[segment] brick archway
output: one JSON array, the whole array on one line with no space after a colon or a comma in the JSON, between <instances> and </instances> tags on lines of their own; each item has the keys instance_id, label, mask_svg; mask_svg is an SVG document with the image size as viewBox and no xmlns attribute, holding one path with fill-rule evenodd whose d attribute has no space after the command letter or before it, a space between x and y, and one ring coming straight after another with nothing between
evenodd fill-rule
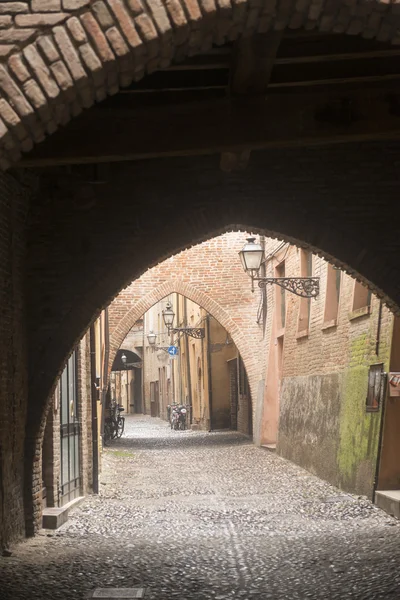
<instances>
[{"instance_id":1,"label":"brick archway","mask_svg":"<svg viewBox=\"0 0 400 600\"><path fill-rule=\"evenodd\" d=\"M338 145L329 148L283 149L255 153L247 170L227 175L220 170L218 156L176 158L113 165L108 182L93 191L94 208L81 206L79 202L82 183L73 173L62 177L57 173L42 180L42 185L31 208L28 226L27 297L27 320L30 382L25 450L26 471L30 478L37 451L37 440L47 398L68 354L100 310L112 301L123 287L150 267L192 245L227 231L250 230L281 238L314 250L366 283L398 312L400 304L398 252L399 242L396 228L387 226L398 196L400 183L396 159L399 149L398 143L378 143ZM27 485L27 502L31 502L32 490Z\"/></svg>"},{"instance_id":2,"label":"brick archway","mask_svg":"<svg viewBox=\"0 0 400 600\"><path fill-rule=\"evenodd\" d=\"M19 160L20 156L82 111L156 69L165 68L173 61L206 51L213 43L221 44L255 32L304 28L337 33L362 34L366 37L398 41L398 5L380 0L372 1L366 11L364 0L356 0L351 8L345 0L321 3L288 3L283 0L274 1L264 0L255 4L249 0L231 2L227 0L75 0L30 1L2 3L2 24L0 74L1 101L0 106L0 165L4 170Z\"/></svg>"},{"instance_id":3,"label":"brick archway","mask_svg":"<svg viewBox=\"0 0 400 600\"><path fill-rule=\"evenodd\" d=\"M399 177L393 157L397 152L397 145L370 144L363 147L336 146L327 150L315 149L260 153L246 172L228 176L220 172L215 157L175 159L115 166L115 173L107 184L96 190L97 207L94 218L91 211L79 211L71 201L75 185L81 185L70 176L57 182L54 188L45 188L32 214L28 268L30 279L28 318L30 342L35 350L30 359L30 384L36 424L40 421L45 400L70 351L82 336L90 323L134 277L140 277L144 271L190 246L226 232L252 230L306 247L330 260L368 285L397 312L400 304L397 282L398 267L395 254L398 242L394 230L384 229L392 197L398 194ZM358 207L371 192L381 200L373 220ZM371 170L369 164L384 164L391 184L385 185L378 170ZM337 169L344 165L355 170L362 186ZM138 218L137 205L131 203L132 192L141 200L141 212ZM384 268L379 264L383 253L387 251ZM153 204L162 212L154 214Z\"/></svg>"},{"instance_id":4,"label":"brick archway","mask_svg":"<svg viewBox=\"0 0 400 600\"><path fill-rule=\"evenodd\" d=\"M258 382L262 377L264 366L262 361L254 350L255 346L259 347L263 342L262 326L257 323L257 312L259 304L259 295L252 292L248 277L244 272L237 255L249 234L242 231L225 233L198 244L165 260L147 271L118 294L108 308L108 314L110 333L110 354L108 367L110 371L114 356L134 323L152 306L170 294L176 292L195 302L208 312L229 332L243 359L251 386L253 397L255 397ZM271 245L275 245L279 242L270 240Z\"/></svg>"},{"instance_id":5,"label":"brick archway","mask_svg":"<svg viewBox=\"0 0 400 600\"><path fill-rule=\"evenodd\" d=\"M250 328L247 323L242 323L242 328L235 320L223 307L207 294L192 285L181 280L169 280L151 291L132 306L121 319L116 326L110 340L110 355L108 372L110 372L116 354L127 334L137 320L155 304L172 293L177 293L188 298L199 305L214 317L227 331L238 349L244 363L249 381L253 400L256 396L259 373L257 367L256 353L251 343L251 337L248 330L252 329L251 324L254 319L249 318ZM112 304L110 310L112 311Z\"/></svg>"}]
</instances>

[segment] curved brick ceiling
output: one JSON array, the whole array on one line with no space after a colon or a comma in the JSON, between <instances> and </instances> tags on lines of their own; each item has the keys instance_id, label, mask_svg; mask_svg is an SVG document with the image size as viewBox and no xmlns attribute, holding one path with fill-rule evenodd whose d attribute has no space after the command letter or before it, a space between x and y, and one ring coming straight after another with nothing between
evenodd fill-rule
<instances>
[{"instance_id":1,"label":"curved brick ceiling","mask_svg":"<svg viewBox=\"0 0 400 600\"><path fill-rule=\"evenodd\" d=\"M207 51L213 43L222 44L253 32L299 28L316 29L322 32L344 33L400 43L400 0L146 0L34 0L4 1L0 3L0 123L0 167L6 169L39 142L87 108L156 69L168 67L172 61Z\"/></svg>"}]
</instances>

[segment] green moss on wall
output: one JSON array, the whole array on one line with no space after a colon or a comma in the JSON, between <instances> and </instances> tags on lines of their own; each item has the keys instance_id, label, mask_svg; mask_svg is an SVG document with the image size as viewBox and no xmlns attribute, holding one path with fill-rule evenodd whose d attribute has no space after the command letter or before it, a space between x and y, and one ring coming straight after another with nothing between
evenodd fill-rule
<instances>
[{"instance_id":1,"label":"green moss on wall","mask_svg":"<svg viewBox=\"0 0 400 600\"><path fill-rule=\"evenodd\" d=\"M378 447L381 412L371 413L366 412L366 402L369 365L378 362L384 362L386 369L389 355L389 345L384 345L379 360L371 350L371 340L369 335L363 334L352 340L349 361L350 368L344 373L341 408L339 419L339 444L337 460L341 487L353 491L370 495L372 490Z\"/></svg>"},{"instance_id":2,"label":"green moss on wall","mask_svg":"<svg viewBox=\"0 0 400 600\"><path fill-rule=\"evenodd\" d=\"M367 413L365 409L365 401L367 392L368 366L358 366L348 370L345 375L343 385L342 405L340 413L338 463L339 472L342 485L347 488L354 488L357 477L357 469L365 460L374 461L376 456L379 430L380 413Z\"/></svg>"}]
</instances>

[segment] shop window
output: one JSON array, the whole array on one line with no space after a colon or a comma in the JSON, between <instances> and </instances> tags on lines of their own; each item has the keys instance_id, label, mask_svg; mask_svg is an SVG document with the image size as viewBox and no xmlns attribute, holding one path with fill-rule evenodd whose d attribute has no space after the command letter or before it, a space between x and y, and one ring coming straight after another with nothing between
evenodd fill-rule
<instances>
[{"instance_id":1,"label":"shop window","mask_svg":"<svg viewBox=\"0 0 400 600\"><path fill-rule=\"evenodd\" d=\"M341 271L329 264L327 266L327 280L325 304L324 319L324 326L333 326L337 324L338 311L339 305L341 282Z\"/></svg>"},{"instance_id":2,"label":"shop window","mask_svg":"<svg viewBox=\"0 0 400 600\"><path fill-rule=\"evenodd\" d=\"M311 298L300 298L299 315L297 337L302 337L308 335L311 307ZM300 250L300 277L312 277L312 254L310 251Z\"/></svg>"}]
</instances>

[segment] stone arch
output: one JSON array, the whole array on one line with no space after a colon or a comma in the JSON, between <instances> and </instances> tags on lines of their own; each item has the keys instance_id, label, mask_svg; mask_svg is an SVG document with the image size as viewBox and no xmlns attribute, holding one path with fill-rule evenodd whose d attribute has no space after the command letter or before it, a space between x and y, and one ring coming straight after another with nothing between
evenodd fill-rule
<instances>
[{"instance_id":1,"label":"stone arch","mask_svg":"<svg viewBox=\"0 0 400 600\"><path fill-rule=\"evenodd\" d=\"M249 340L241 329L239 325L218 302L202 291L190 284L180 280L170 280L155 288L128 310L116 327L110 339L110 356L108 368L109 373L116 354L127 334L137 320L155 304L172 293L177 293L198 304L214 317L227 331L238 349L246 369L250 386L252 398L256 397L258 381L255 354Z\"/></svg>"},{"instance_id":2,"label":"stone arch","mask_svg":"<svg viewBox=\"0 0 400 600\"><path fill-rule=\"evenodd\" d=\"M171 62L206 51L214 43L221 44L255 32L304 28L337 33L359 34L384 41L398 41L399 14L396 3L374 0L365 12L363 0L356 0L350 11L345 0L313 4L263 0L255 4L249 0L238 2L206 0L56 0L49 11L42 2L10 3L6 16L8 29L1 39L0 87L2 95L0 106L0 140L1 144L0 165L4 170L20 159L21 153L30 149L82 111L156 69L168 67Z\"/></svg>"}]
</instances>

